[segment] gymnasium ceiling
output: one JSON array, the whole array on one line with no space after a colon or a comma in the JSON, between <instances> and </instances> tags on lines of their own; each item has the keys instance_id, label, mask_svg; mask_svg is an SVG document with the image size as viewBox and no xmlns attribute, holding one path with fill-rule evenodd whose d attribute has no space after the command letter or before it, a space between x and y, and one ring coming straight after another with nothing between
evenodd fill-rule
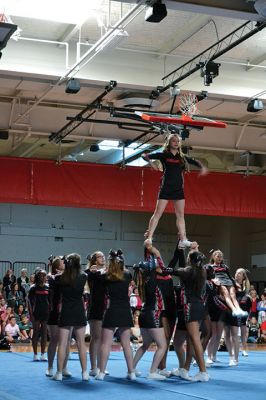
<instances>
[{"instance_id":1,"label":"gymnasium ceiling","mask_svg":"<svg viewBox=\"0 0 266 400\"><path fill-rule=\"evenodd\" d=\"M69 122L66 118L75 116L100 95L110 80L116 80L118 85L103 98L102 105L110 107L124 107L136 102L152 106L152 111L169 112L172 102L169 90L165 91L154 102L149 99L152 90L165 84L163 77L246 22L251 21L251 28L264 19L254 10L254 2L243 0L214 0L165 1L169 15L159 23L149 23L145 21L146 1L76 0L71 6L71 13L67 16L68 2L62 1L53 2L61 6L58 18L55 7L49 8L49 0L44 3L44 10L38 3L39 13L37 20L25 9L26 18L18 8L1 7L5 2L0 0L0 13L4 12L20 28L16 40L10 39L3 53L0 63L0 130L5 138L8 131L8 139L0 139L0 156L43 158L47 159L117 164L122 161L122 146L91 153L90 146L104 140L133 141L142 133L114 125L92 122L84 122L74 130L59 144L48 140L51 133L57 132ZM215 60L221 64L219 75L208 88L204 86L199 70L178 83L182 93L208 91L208 97L199 103L200 115L225 121L229 126L225 129L206 128L202 131L191 131L190 136L184 142L192 155L201 159L212 171L238 172L245 173L247 161L250 165L249 173L266 174L266 109L255 113L247 113L247 104L251 98L257 97L263 100L266 107L266 28ZM93 51L93 45L121 19L125 21L119 25L128 33L119 43L114 40L111 45L98 52ZM162 145L165 135L150 134L131 146L125 153L126 158L131 157L127 162L139 156L133 149L148 139L146 150L154 150ZM79 79L82 89L76 94L65 94L66 80L71 77ZM106 121L120 121L102 109L96 109L90 119ZM9 5L17 2L9 0Z\"/></svg>"}]
</instances>

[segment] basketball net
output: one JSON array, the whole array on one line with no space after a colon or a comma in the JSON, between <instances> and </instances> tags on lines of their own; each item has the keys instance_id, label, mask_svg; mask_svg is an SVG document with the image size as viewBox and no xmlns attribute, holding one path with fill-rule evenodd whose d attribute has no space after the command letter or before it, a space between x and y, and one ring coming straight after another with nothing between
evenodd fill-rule
<instances>
[{"instance_id":1,"label":"basketball net","mask_svg":"<svg viewBox=\"0 0 266 400\"><path fill-rule=\"evenodd\" d=\"M189 93L184 93L184 94L180 96L178 102L179 110L185 118L186 117L192 118L194 114L195 115L199 114L198 106L198 102L197 97L195 94L188 92Z\"/></svg>"}]
</instances>

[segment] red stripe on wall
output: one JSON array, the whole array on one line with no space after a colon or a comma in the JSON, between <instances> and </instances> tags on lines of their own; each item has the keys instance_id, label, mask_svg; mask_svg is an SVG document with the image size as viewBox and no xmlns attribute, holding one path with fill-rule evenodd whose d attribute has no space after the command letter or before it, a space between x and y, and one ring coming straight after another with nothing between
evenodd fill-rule
<instances>
[{"instance_id":1,"label":"red stripe on wall","mask_svg":"<svg viewBox=\"0 0 266 400\"><path fill-rule=\"evenodd\" d=\"M144 169L131 167L124 169L114 166L107 165L63 162L60 166L53 161L2 157L0 161L0 188L0 203L18 203L43 205L109 209L116 210L145 211L154 211L160 181L161 173L145 168ZM245 177L237 174L211 173L204 177L199 177L195 171L185 175L186 213L188 214L266 218L266 177L260 176ZM172 213L172 206L167 210Z\"/></svg>"}]
</instances>

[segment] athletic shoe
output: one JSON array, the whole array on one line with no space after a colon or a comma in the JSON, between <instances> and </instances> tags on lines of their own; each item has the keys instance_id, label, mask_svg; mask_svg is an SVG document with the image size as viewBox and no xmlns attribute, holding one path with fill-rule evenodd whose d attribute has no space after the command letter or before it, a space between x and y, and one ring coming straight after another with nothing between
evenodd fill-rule
<instances>
[{"instance_id":1,"label":"athletic shoe","mask_svg":"<svg viewBox=\"0 0 266 400\"><path fill-rule=\"evenodd\" d=\"M105 376L105 373L101 372L99 372L95 377L96 380L100 380L103 381Z\"/></svg>"},{"instance_id":2,"label":"athletic shoe","mask_svg":"<svg viewBox=\"0 0 266 400\"><path fill-rule=\"evenodd\" d=\"M206 367L211 367L214 363L214 361L208 357L205 362Z\"/></svg>"},{"instance_id":3,"label":"athletic shoe","mask_svg":"<svg viewBox=\"0 0 266 400\"><path fill-rule=\"evenodd\" d=\"M40 361L48 361L47 357L46 357L45 353L42 353L40 359Z\"/></svg>"},{"instance_id":4,"label":"athletic shoe","mask_svg":"<svg viewBox=\"0 0 266 400\"><path fill-rule=\"evenodd\" d=\"M55 375L53 375L51 379L54 380L58 381L62 381L63 378L62 373L57 371Z\"/></svg>"},{"instance_id":5,"label":"athletic shoe","mask_svg":"<svg viewBox=\"0 0 266 400\"><path fill-rule=\"evenodd\" d=\"M242 356L247 357L248 357L248 353L244 350L242 352Z\"/></svg>"},{"instance_id":6,"label":"athletic shoe","mask_svg":"<svg viewBox=\"0 0 266 400\"><path fill-rule=\"evenodd\" d=\"M48 368L46 371L45 375L48 377L53 377L53 369L52 368Z\"/></svg>"},{"instance_id":7,"label":"athletic shoe","mask_svg":"<svg viewBox=\"0 0 266 400\"><path fill-rule=\"evenodd\" d=\"M89 375L95 377L99 374L100 371L99 368L96 368L92 369L89 371Z\"/></svg>"},{"instance_id":8,"label":"athletic shoe","mask_svg":"<svg viewBox=\"0 0 266 400\"><path fill-rule=\"evenodd\" d=\"M180 240L178 244L178 248L181 249L185 249L186 247L190 247L192 242L187 239L183 240Z\"/></svg>"},{"instance_id":9,"label":"athletic shoe","mask_svg":"<svg viewBox=\"0 0 266 400\"><path fill-rule=\"evenodd\" d=\"M161 370L159 369L158 368L157 373L167 378L169 378L171 375L171 371L167 371L166 369Z\"/></svg>"},{"instance_id":10,"label":"athletic shoe","mask_svg":"<svg viewBox=\"0 0 266 400\"><path fill-rule=\"evenodd\" d=\"M239 308L239 310L236 310L232 312L232 316L234 317L238 317L238 318L243 316L242 312Z\"/></svg>"},{"instance_id":11,"label":"athletic shoe","mask_svg":"<svg viewBox=\"0 0 266 400\"><path fill-rule=\"evenodd\" d=\"M37 354L34 354L33 359L33 361L40 361L40 360Z\"/></svg>"},{"instance_id":12,"label":"athletic shoe","mask_svg":"<svg viewBox=\"0 0 266 400\"><path fill-rule=\"evenodd\" d=\"M192 362L193 367L194 366L197 366L197 361L194 359Z\"/></svg>"},{"instance_id":13,"label":"athletic shoe","mask_svg":"<svg viewBox=\"0 0 266 400\"><path fill-rule=\"evenodd\" d=\"M173 376L180 377L180 368L175 368L171 371L171 375Z\"/></svg>"},{"instance_id":14,"label":"athletic shoe","mask_svg":"<svg viewBox=\"0 0 266 400\"><path fill-rule=\"evenodd\" d=\"M218 358L214 358L212 359L213 363L221 363L221 360L217 359Z\"/></svg>"},{"instance_id":15,"label":"athletic shoe","mask_svg":"<svg viewBox=\"0 0 266 400\"><path fill-rule=\"evenodd\" d=\"M241 309L240 308L240 313L241 317L247 317L248 316L248 312Z\"/></svg>"},{"instance_id":16,"label":"athletic shoe","mask_svg":"<svg viewBox=\"0 0 266 400\"><path fill-rule=\"evenodd\" d=\"M149 374L148 372L147 379L152 380L158 380L162 381L166 379L166 376L163 375L157 372L153 372L153 373L150 372Z\"/></svg>"},{"instance_id":17,"label":"athletic shoe","mask_svg":"<svg viewBox=\"0 0 266 400\"><path fill-rule=\"evenodd\" d=\"M104 371L105 375L110 375L109 371L106 370Z\"/></svg>"},{"instance_id":18,"label":"athletic shoe","mask_svg":"<svg viewBox=\"0 0 266 400\"><path fill-rule=\"evenodd\" d=\"M90 377L89 379L89 373L87 371L83 371L85 372L82 372L82 381L89 381Z\"/></svg>"},{"instance_id":19,"label":"athletic shoe","mask_svg":"<svg viewBox=\"0 0 266 400\"><path fill-rule=\"evenodd\" d=\"M136 377L139 377L143 374L138 370L136 369L134 370Z\"/></svg>"},{"instance_id":20,"label":"athletic shoe","mask_svg":"<svg viewBox=\"0 0 266 400\"><path fill-rule=\"evenodd\" d=\"M72 377L72 373L65 368L66 369L63 369L62 373L63 377Z\"/></svg>"},{"instance_id":21,"label":"athletic shoe","mask_svg":"<svg viewBox=\"0 0 266 400\"><path fill-rule=\"evenodd\" d=\"M205 382L209 381L210 377L207 372L201 372L197 373L192 379L194 382Z\"/></svg>"},{"instance_id":22,"label":"athletic shoe","mask_svg":"<svg viewBox=\"0 0 266 400\"><path fill-rule=\"evenodd\" d=\"M132 373L127 373L127 374L126 378L131 381L136 381L136 376L135 372L130 372Z\"/></svg>"},{"instance_id":23,"label":"athletic shoe","mask_svg":"<svg viewBox=\"0 0 266 400\"><path fill-rule=\"evenodd\" d=\"M238 361L234 359L230 358L229 362L229 366L232 367L233 366L237 366L238 365Z\"/></svg>"},{"instance_id":24,"label":"athletic shoe","mask_svg":"<svg viewBox=\"0 0 266 400\"><path fill-rule=\"evenodd\" d=\"M190 376L189 375L189 371L185 370L187 369L181 368L180 369L180 378L188 381L192 381L192 377Z\"/></svg>"}]
</instances>

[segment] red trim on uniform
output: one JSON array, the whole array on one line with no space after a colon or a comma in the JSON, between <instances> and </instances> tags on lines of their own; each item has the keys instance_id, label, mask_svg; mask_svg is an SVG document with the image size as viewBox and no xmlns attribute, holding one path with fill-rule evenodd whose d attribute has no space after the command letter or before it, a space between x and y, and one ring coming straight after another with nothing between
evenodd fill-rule
<instances>
[{"instance_id":1,"label":"red trim on uniform","mask_svg":"<svg viewBox=\"0 0 266 400\"><path fill-rule=\"evenodd\" d=\"M156 279L161 280L169 280L173 278L169 275L164 276L158 275L156 275Z\"/></svg>"},{"instance_id":2,"label":"red trim on uniform","mask_svg":"<svg viewBox=\"0 0 266 400\"><path fill-rule=\"evenodd\" d=\"M170 163L179 164L182 162L178 159L174 159L168 158L167 157L166 162Z\"/></svg>"}]
</instances>

